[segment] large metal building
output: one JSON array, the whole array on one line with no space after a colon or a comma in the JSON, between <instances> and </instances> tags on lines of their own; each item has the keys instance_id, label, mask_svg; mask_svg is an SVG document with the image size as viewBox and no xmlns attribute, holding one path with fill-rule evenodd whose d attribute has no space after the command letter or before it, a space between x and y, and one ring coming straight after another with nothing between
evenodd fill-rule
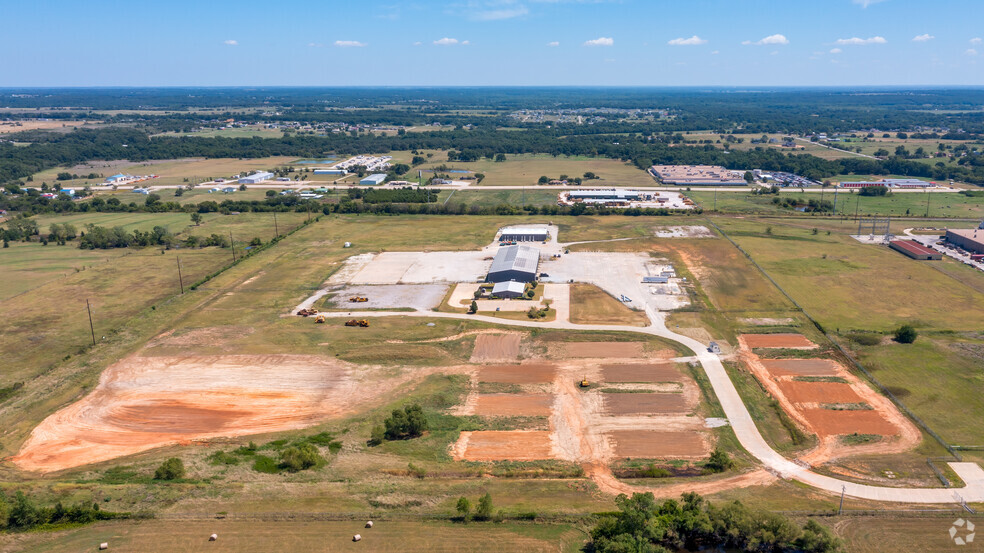
<instances>
[{"instance_id":1,"label":"large metal building","mask_svg":"<svg viewBox=\"0 0 984 553\"><path fill-rule=\"evenodd\" d=\"M980 254L984 252L984 221L975 229L954 229L946 231L946 240L952 244L971 252Z\"/></svg>"},{"instance_id":2,"label":"large metal building","mask_svg":"<svg viewBox=\"0 0 984 553\"><path fill-rule=\"evenodd\" d=\"M549 237L549 233L546 228L519 227L515 228L508 228L503 230L500 237L500 241L513 241L517 242L532 241L537 241L541 242L546 241Z\"/></svg>"},{"instance_id":3,"label":"large metal building","mask_svg":"<svg viewBox=\"0 0 984 553\"><path fill-rule=\"evenodd\" d=\"M539 260L539 250L530 246L517 245L500 248L495 256L488 274L487 281L495 283L511 281L524 282L531 282L536 280Z\"/></svg>"}]
</instances>

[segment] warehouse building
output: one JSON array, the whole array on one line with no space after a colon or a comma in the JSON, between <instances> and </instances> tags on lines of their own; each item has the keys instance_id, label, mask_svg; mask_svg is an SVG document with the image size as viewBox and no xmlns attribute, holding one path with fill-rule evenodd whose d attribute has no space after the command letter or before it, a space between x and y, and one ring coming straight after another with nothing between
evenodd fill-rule
<instances>
[{"instance_id":1,"label":"warehouse building","mask_svg":"<svg viewBox=\"0 0 984 553\"><path fill-rule=\"evenodd\" d=\"M344 175L348 173L343 169L332 169L316 169L312 172L315 174L338 175Z\"/></svg>"},{"instance_id":2,"label":"warehouse building","mask_svg":"<svg viewBox=\"0 0 984 553\"><path fill-rule=\"evenodd\" d=\"M984 221L975 229L958 229L946 231L946 241L969 252L980 254L984 254Z\"/></svg>"},{"instance_id":3,"label":"warehouse building","mask_svg":"<svg viewBox=\"0 0 984 553\"><path fill-rule=\"evenodd\" d=\"M503 229L500 237L500 241L512 242L545 241L549 238L549 231L545 228L521 227Z\"/></svg>"},{"instance_id":4,"label":"warehouse building","mask_svg":"<svg viewBox=\"0 0 984 553\"><path fill-rule=\"evenodd\" d=\"M274 178L273 173L262 171L256 173L239 178L238 181L239 184L257 184L264 181L269 180Z\"/></svg>"},{"instance_id":5,"label":"warehouse building","mask_svg":"<svg viewBox=\"0 0 984 553\"><path fill-rule=\"evenodd\" d=\"M498 251L493 261L487 277L487 282L498 283L511 281L522 282L531 282L536 280L539 261L539 250L530 246L516 245L515 246L501 247Z\"/></svg>"},{"instance_id":6,"label":"warehouse building","mask_svg":"<svg viewBox=\"0 0 984 553\"><path fill-rule=\"evenodd\" d=\"M509 281L497 282L493 287L491 294L496 297L505 299L522 297L524 295L526 284L523 282Z\"/></svg>"},{"instance_id":7,"label":"warehouse building","mask_svg":"<svg viewBox=\"0 0 984 553\"><path fill-rule=\"evenodd\" d=\"M889 243L890 248L899 252L911 258L918 260L942 260L942 254L921 244L912 240L894 240Z\"/></svg>"},{"instance_id":8,"label":"warehouse building","mask_svg":"<svg viewBox=\"0 0 984 553\"><path fill-rule=\"evenodd\" d=\"M360 180L360 185L377 185L382 184L385 180L387 175L382 173L378 173L369 175Z\"/></svg>"}]
</instances>

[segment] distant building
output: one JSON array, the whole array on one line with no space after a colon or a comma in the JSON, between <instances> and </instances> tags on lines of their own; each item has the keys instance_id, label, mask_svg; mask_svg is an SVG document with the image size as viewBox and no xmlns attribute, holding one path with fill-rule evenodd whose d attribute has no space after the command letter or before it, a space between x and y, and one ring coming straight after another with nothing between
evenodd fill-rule
<instances>
[{"instance_id":1,"label":"distant building","mask_svg":"<svg viewBox=\"0 0 984 553\"><path fill-rule=\"evenodd\" d=\"M903 254L911 258L919 260L941 260L943 254L912 240L892 240L889 244L890 248Z\"/></svg>"},{"instance_id":2,"label":"distant building","mask_svg":"<svg viewBox=\"0 0 984 553\"><path fill-rule=\"evenodd\" d=\"M946 231L946 241L967 251L980 254L984 254L984 221L975 229L955 229Z\"/></svg>"},{"instance_id":3,"label":"distant building","mask_svg":"<svg viewBox=\"0 0 984 553\"><path fill-rule=\"evenodd\" d=\"M360 185L377 185L382 184L385 180L387 175L382 173L378 173L376 174L368 175L360 180Z\"/></svg>"},{"instance_id":4,"label":"distant building","mask_svg":"<svg viewBox=\"0 0 984 553\"><path fill-rule=\"evenodd\" d=\"M536 280L539 261L539 250L530 246L520 245L501 247L495 256L488 274L487 281L495 283L510 281L529 282Z\"/></svg>"},{"instance_id":5,"label":"distant building","mask_svg":"<svg viewBox=\"0 0 984 553\"><path fill-rule=\"evenodd\" d=\"M344 175L348 173L343 169L316 169L312 172L315 174L338 175Z\"/></svg>"},{"instance_id":6,"label":"distant building","mask_svg":"<svg viewBox=\"0 0 984 553\"><path fill-rule=\"evenodd\" d=\"M541 242L546 241L549 237L549 231L545 228L519 227L514 228L508 228L503 230L500 236L500 241L513 242L518 242L537 241Z\"/></svg>"},{"instance_id":7,"label":"distant building","mask_svg":"<svg viewBox=\"0 0 984 553\"><path fill-rule=\"evenodd\" d=\"M117 174L107 178L105 181L106 184L117 184L126 182L134 177L123 174Z\"/></svg>"},{"instance_id":8,"label":"distant building","mask_svg":"<svg viewBox=\"0 0 984 553\"><path fill-rule=\"evenodd\" d=\"M274 174L270 172L262 171L256 173L238 178L238 184L257 184L262 182L273 178Z\"/></svg>"},{"instance_id":9,"label":"distant building","mask_svg":"<svg viewBox=\"0 0 984 553\"><path fill-rule=\"evenodd\" d=\"M221 189L221 193L222 192L227 194L236 192L238 189L235 187L228 186L230 187L225 187Z\"/></svg>"},{"instance_id":10,"label":"distant building","mask_svg":"<svg viewBox=\"0 0 984 553\"><path fill-rule=\"evenodd\" d=\"M524 282L510 281L497 282L493 287L491 294L499 298L515 298L522 297L525 292L526 285Z\"/></svg>"}]
</instances>

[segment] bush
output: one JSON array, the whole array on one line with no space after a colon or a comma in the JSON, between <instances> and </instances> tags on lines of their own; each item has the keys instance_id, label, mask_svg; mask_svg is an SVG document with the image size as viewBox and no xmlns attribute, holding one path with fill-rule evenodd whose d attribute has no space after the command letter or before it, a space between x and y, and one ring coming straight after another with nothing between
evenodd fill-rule
<instances>
[{"instance_id":1,"label":"bush","mask_svg":"<svg viewBox=\"0 0 984 553\"><path fill-rule=\"evenodd\" d=\"M492 518L493 510L493 502L490 493L487 493L480 498L476 509L475 518L478 520L489 520Z\"/></svg>"},{"instance_id":2,"label":"bush","mask_svg":"<svg viewBox=\"0 0 984 553\"><path fill-rule=\"evenodd\" d=\"M917 339L918 334L912 325L904 324L895 331L894 338L896 342L903 344L911 344Z\"/></svg>"},{"instance_id":3,"label":"bush","mask_svg":"<svg viewBox=\"0 0 984 553\"><path fill-rule=\"evenodd\" d=\"M280 460L278 467L289 472L297 472L317 466L323 460L317 448L313 444L307 443L303 443L286 448L280 454Z\"/></svg>"},{"instance_id":4,"label":"bush","mask_svg":"<svg viewBox=\"0 0 984 553\"><path fill-rule=\"evenodd\" d=\"M420 404L415 404L410 406L405 407L402 411L398 409L393 411L390 417L384 421L385 430L384 435L387 440L399 440L419 437L429 427Z\"/></svg>"},{"instance_id":5,"label":"bush","mask_svg":"<svg viewBox=\"0 0 984 553\"><path fill-rule=\"evenodd\" d=\"M719 448L716 448L712 453L705 464L705 466L709 471L717 473L727 471L734 467L734 462L727 453Z\"/></svg>"},{"instance_id":6,"label":"bush","mask_svg":"<svg viewBox=\"0 0 984 553\"><path fill-rule=\"evenodd\" d=\"M160 480L171 481L180 479L185 476L185 468L181 459L177 458L168 458L162 465L156 469L154 476L155 480Z\"/></svg>"},{"instance_id":7,"label":"bush","mask_svg":"<svg viewBox=\"0 0 984 553\"><path fill-rule=\"evenodd\" d=\"M456 506L456 510L462 520L466 521L470 520L471 516L471 511L472 507L470 502L467 498L462 496L458 500Z\"/></svg>"},{"instance_id":8,"label":"bush","mask_svg":"<svg viewBox=\"0 0 984 553\"><path fill-rule=\"evenodd\" d=\"M368 445L373 446L379 445L384 441L385 437L385 428L381 425L377 425L372 429L370 438L368 441Z\"/></svg>"},{"instance_id":9,"label":"bush","mask_svg":"<svg viewBox=\"0 0 984 553\"><path fill-rule=\"evenodd\" d=\"M274 474L279 473L281 470L276 460L270 457L263 455L257 455L253 466L253 470L263 473Z\"/></svg>"}]
</instances>

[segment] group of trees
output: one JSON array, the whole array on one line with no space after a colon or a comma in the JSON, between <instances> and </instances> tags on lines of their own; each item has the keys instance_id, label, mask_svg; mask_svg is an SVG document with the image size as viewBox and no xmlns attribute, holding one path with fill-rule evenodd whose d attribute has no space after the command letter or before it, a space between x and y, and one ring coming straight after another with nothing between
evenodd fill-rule
<instances>
[{"instance_id":1,"label":"group of trees","mask_svg":"<svg viewBox=\"0 0 984 553\"><path fill-rule=\"evenodd\" d=\"M493 519L493 512L494 510L493 501L490 493L486 492L483 496L480 497L474 510L471 501L467 498L463 496L458 499L456 505L456 510L460 519L465 522L473 520L482 521L488 521Z\"/></svg>"},{"instance_id":2,"label":"group of trees","mask_svg":"<svg viewBox=\"0 0 984 553\"><path fill-rule=\"evenodd\" d=\"M169 247L176 243L177 239L164 227L156 226L150 231L145 232L138 229L131 232L119 226L111 228L101 227L90 223L86 225L85 230L80 234L79 243L79 249L102 249L123 248L133 246L142 246L161 245Z\"/></svg>"},{"instance_id":3,"label":"group of trees","mask_svg":"<svg viewBox=\"0 0 984 553\"><path fill-rule=\"evenodd\" d=\"M784 553L834 553L843 551L840 542L826 528L812 520L801 527L785 517L772 512L752 509L737 501L720 506L708 502L696 493L684 493L680 501L672 500L657 503L652 493L634 493L631 498L623 494L615 498L619 512L603 516L591 531L591 541L586 550L592 553L666 553L683 550L690 551L709 550Z\"/></svg>"},{"instance_id":4,"label":"group of trees","mask_svg":"<svg viewBox=\"0 0 984 553\"><path fill-rule=\"evenodd\" d=\"M385 440L401 440L419 437L428 429L428 421L421 406L417 403L400 409L393 410L390 417L384 420L383 424L373 428L369 442L372 445L379 445Z\"/></svg>"},{"instance_id":5,"label":"group of trees","mask_svg":"<svg viewBox=\"0 0 984 553\"><path fill-rule=\"evenodd\" d=\"M65 508L60 502L51 507L39 506L32 498L20 491L16 492L12 498L0 491L0 531L12 530L17 531L25 531L48 525L73 524L85 524L100 520L129 517L127 513L117 513L102 511L96 503L88 504L80 502Z\"/></svg>"}]
</instances>

